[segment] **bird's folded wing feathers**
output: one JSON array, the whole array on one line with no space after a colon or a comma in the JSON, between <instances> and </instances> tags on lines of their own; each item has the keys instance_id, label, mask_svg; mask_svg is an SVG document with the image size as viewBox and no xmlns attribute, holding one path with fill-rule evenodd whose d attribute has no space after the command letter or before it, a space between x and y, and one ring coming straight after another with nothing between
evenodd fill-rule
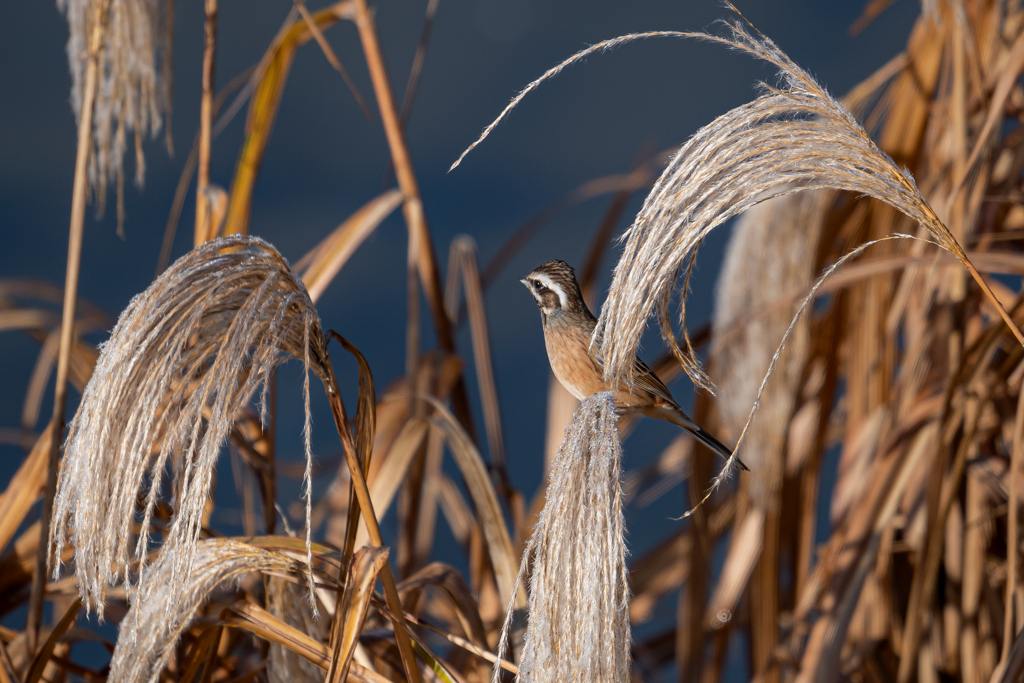
<instances>
[{"instance_id":1,"label":"bird's folded wing feathers","mask_svg":"<svg viewBox=\"0 0 1024 683\"><path fill-rule=\"evenodd\" d=\"M633 367L634 376L633 381L635 388L645 391L662 399L678 409L678 404L667 387L640 357L635 357ZM600 352L599 343L593 343L590 348L589 355L599 370L603 371L603 362Z\"/></svg>"}]
</instances>

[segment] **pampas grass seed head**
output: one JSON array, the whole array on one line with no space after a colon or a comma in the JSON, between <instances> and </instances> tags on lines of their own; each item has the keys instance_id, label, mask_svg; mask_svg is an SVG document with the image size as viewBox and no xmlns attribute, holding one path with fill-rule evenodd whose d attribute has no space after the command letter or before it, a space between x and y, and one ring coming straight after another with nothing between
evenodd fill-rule
<instances>
[{"instance_id":1,"label":"pampas grass seed head","mask_svg":"<svg viewBox=\"0 0 1024 683\"><path fill-rule=\"evenodd\" d=\"M106 588L120 579L130 584L130 552L139 494L145 498L133 557L141 564L148 547L150 521L169 464L175 483L174 517L162 547L172 591L181 588L189 577L214 466L236 416L262 385L265 392L271 370L288 358L303 360L318 376L327 377L326 343L316 312L304 288L279 253L261 239L235 235L205 243L177 261L126 308L105 345L69 431L50 531L50 560L55 566L66 543L73 540L79 587L87 608L100 608ZM307 459L311 457L307 381L305 442Z\"/></svg>"}]
</instances>

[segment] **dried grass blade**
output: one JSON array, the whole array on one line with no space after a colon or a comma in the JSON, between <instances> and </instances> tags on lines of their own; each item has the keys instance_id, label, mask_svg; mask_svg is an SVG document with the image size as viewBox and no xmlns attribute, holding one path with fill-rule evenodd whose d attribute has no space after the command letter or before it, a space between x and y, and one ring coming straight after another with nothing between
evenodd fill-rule
<instances>
[{"instance_id":1,"label":"dried grass blade","mask_svg":"<svg viewBox=\"0 0 1024 683\"><path fill-rule=\"evenodd\" d=\"M765 510L755 507L747 512L734 535L713 596L706 609L704 621L707 627L711 629L722 628L731 622L740 596L745 589L757 562L761 555L766 515Z\"/></svg>"},{"instance_id":2,"label":"dried grass blade","mask_svg":"<svg viewBox=\"0 0 1024 683\"><path fill-rule=\"evenodd\" d=\"M21 421L23 430L27 432L35 429L41 411L43 396L47 387L52 369L57 359L59 348L60 332L59 329L52 331L46 336L36 360L26 392L23 404Z\"/></svg>"},{"instance_id":3,"label":"dried grass blade","mask_svg":"<svg viewBox=\"0 0 1024 683\"><path fill-rule=\"evenodd\" d=\"M39 651L35 656L31 667L26 675L24 683L35 683L39 682L59 640L73 624L82 606L82 601L79 597L70 605L61 619L53 628L47 639L42 645Z\"/></svg>"},{"instance_id":4,"label":"dried grass blade","mask_svg":"<svg viewBox=\"0 0 1024 683\"><path fill-rule=\"evenodd\" d=\"M414 632L410 630L410 636L413 642L413 646L417 654L427 665L433 674L444 683L465 683L462 678L456 675L451 667L429 649L425 641Z\"/></svg>"},{"instance_id":5,"label":"dried grass blade","mask_svg":"<svg viewBox=\"0 0 1024 683\"><path fill-rule=\"evenodd\" d=\"M515 557L509 533L489 475L478 451L466 433L447 409L433 397L424 396L435 408L435 416L432 420L444 433L453 456L462 473L474 502L487 545L500 595L505 599L510 599L517 610L526 605L526 596L521 586L517 586L516 578L517 574Z\"/></svg>"},{"instance_id":6,"label":"dried grass blade","mask_svg":"<svg viewBox=\"0 0 1024 683\"><path fill-rule=\"evenodd\" d=\"M938 441L938 422L933 422L918 432L903 461L876 516L870 536L860 554L859 560L840 603L836 607L834 613L828 617L828 626L822 651L815 676L815 680L823 683L838 678L840 653L846 642L846 638L854 610L862 596L863 584L875 565L878 551L883 535L892 523L907 485L913 474L925 465L925 457L933 453ZM811 672L802 672L807 676Z\"/></svg>"},{"instance_id":7,"label":"dried grass blade","mask_svg":"<svg viewBox=\"0 0 1024 683\"><path fill-rule=\"evenodd\" d=\"M1011 457L1010 461L1007 536L1007 548L1019 548L1019 519L1020 515L1019 504L1018 475L1024 455L1024 386L1019 393L1014 425ZM1005 592L1005 609L1003 635L1003 647L999 664L1005 666L1010 654L1010 648L1015 636L1015 621L1024 615L1015 615L1015 597L1017 586L1017 577L1019 552L1007 552L1007 578Z\"/></svg>"},{"instance_id":8,"label":"dried grass blade","mask_svg":"<svg viewBox=\"0 0 1024 683\"><path fill-rule=\"evenodd\" d=\"M40 309L9 309L0 312L0 331L9 331L27 328L40 328L51 327L58 320L54 312Z\"/></svg>"},{"instance_id":9,"label":"dried grass blade","mask_svg":"<svg viewBox=\"0 0 1024 683\"><path fill-rule=\"evenodd\" d=\"M918 569L914 573L907 610L906 626L900 652L900 661L897 679L900 683L908 683L914 671L919 644L927 617L926 611L931 603L937 580L939 565L942 559L943 540L947 518L953 503L958 497L961 482L966 468L967 456L971 448L982 411L977 410L970 421L964 421L963 434L956 450L956 454L948 474L941 478L941 492L935 510L934 519L930 518L927 539L920 553ZM987 384L980 387L980 395L977 399L982 404L989 399L989 393L993 388Z\"/></svg>"},{"instance_id":10,"label":"dried grass blade","mask_svg":"<svg viewBox=\"0 0 1024 683\"><path fill-rule=\"evenodd\" d=\"M442 349L451 352L456 346L445 310L440 275L417 181L398 115L380 46L374 19L365 0L353 0L355 12L354 20L358 29L386 136L399 187L404 195L403 213L410 235L410 244L416 248L409 253L414 257L426 298L430 306L438 340ZM465 403L464 388L456 387L456 404ZM465 423L469 425L467 408Z\"/></svg>"},{"instance_id":11,"label":"dried grass blade","mask_svg":"<svg viewBox=\"0 0 1024 683\"><path fill-rule=\"evenodd\" d=\"M375 511L382 515L386 513L405 478L409 468L427 433L430 423L422 418L412 418L402 429L373 480L370 491ZM365 527L360 527L354 539L354 547L365 545L369 537ZM349 516L358 515L357 507Z\"/></svg>"},{"instance_id":12,"label":"dried grass blade","mask_svg":"<svg viewBox=\"0 0 1024 683\"><path fill-rule=\"evenodd\" d=\"M437 588L450 602L464 631L478 646L487 648L487 638L477 602L469 586L459 572L449 565L439 562L434 562L421 569L398 585L400 594L430 586Z\"/></svg>"},{"instance_id":13,"label":"dried grass blade","mask_svg":"<svg viewBox=\"0 0 1024 683\"><path fill-rule=\"evenodd\" d=\"M1024 33L1020 33L1013 45L1006 62L995 85L984 123L968 159L949 196L949 201L952 202L963 188L965 183L982 152L988 148L990 143L989 139L997 124L1003 120L1006 103L1014 86L1018 83L1020 73L1024 66Z\"/></svg>"},{"instance_id":14,"label":"dried grass blade","mask_svg":"<svg viewBox=\"0 0 1024 683\"><path fill-rule=\"evenodd\" d=\"M376 395L372 373L368 363L360 350L332 329L328 336L338 341L347 352L354 356L358 365L358 383L357 406L355 418L355 446L357 456L361 464L363 477L367 477L370 469L373 446L376 433L376 418L377 412ZM349 512L346 531L345 557L350 556L353 550L358 526L359 508L356 504L355 491L350 489L348 508Z\"/></svg>"},{"instance_id":15,"label":"dried grass blade","mask_svg":"<svg viewBox=\"0 0 1024 683\"><path fill-rule=\"evenodd\" d=\"M426 52L429 44L433 24L439 4L439 0L428 0L427 6L420 36L403 97L402 105L400 111L399 119L403 127L407 124L412 111L412 107L425 59Z\"/></svg>"},{"instance_id":16,"label":"dried grass blade","mask_svg":"<svg viewBox=\"0 0 1024 683\"><path fill-rule=\"evenodd\" d=\"M312 662L326 671L330 666L330 654L326 646L284 622L252 603L240 602L232 606L229 613L222 618L226 625L248 631L264 639L281 645ZM349 677L360 683L390 683L386 678L354 661L350 666Z\"/></svg>"},{"instance_id":17,"label":"dried grass blade","mask_svg":"<svg viewBox=\"0 0 1024 683\"><path fill-rule=\"evenodd\" d=\"M410 629L409 634L415 654L428 666L428 680L434 680L435 678L443 683L465 683L461 677L455 674L453 669L439 657L431 651L424 640L415 632ZM394 616L390 609L375 596L375 604L378 610L390 619L394 620ZM410 615L404 614L402 618L412 622L415 618L409 619Z\"/></svg>"},{"instance_id":18,"label":"dried grass blade","mask_svg":"<svg viewBox=\"0 0 1024 683\"><path fill-rule=\"evenodd\" d=\"M73 352L76 345L75 330L77 295L83 238L87 187L89 183L87 166L94 151L94 122L97 96L101 94L98 82L109 73L99 67L107 28L109 5L105 2L96 2L89 6L66 5L72 34L70 41L78 50L71 59L76 60L84 56L85 64L72 64L77 85L84 66L84 86L73 91L78 111L78 136L69 231L59 352L55 386L52 425L45 489L41 514L40 543L51 528L61 442L64 433L68 376ZM27 646L30 651L36 648L42 616L47 556L39 551L31 589L26 622ZM101 137L104 117L108 126L111 112L103 111L109 116L101 117ZM91 23L87 45L85 35L90 19ZM101 186L107 175L101 175Z\"/></svg>"},{"instance_id":19,"label":"dried grass blade","mask_svg":"<svg viewBox=\"0 0 1024 683\"><path fill-rule=\"evenodd\" d=\"M215 237L209 226L211 210L209 203L208 187L209 183L214 107L215 75L217 35L218 0L204 0L205 21L204 26L204 47L202 77L202 90L200 106L200 120L196 196L196 214L194 230L194 247Z\"/></svg>"},{"instance_id":20,"label":"dried grass blade","mask_svg":"<svg viewBox=\"0 0 1024 683\"><path fill-rule=\"evenodd\" d=\"M401 203L402 196L399 190L391 190L370 201L347 219L300 260L295 265L295 270L302 273L303 281L309 292L312 301L317 301L337 274L362 243L391 212Z\"/></svg>"},{"instance_id":21,"label":"dried grass blade","mask_svg":"<svg viewBox=\"0 0 1024 683\"><path fill-rule=\"evenodd\" d=\"M341 75L346 85L352 94L368 122L372 122L372 116L365 101L348 72L342 64L322 33L316 21L306 8L304 0L293 0L296 6L331 66Z\"/></svg>"},{"instance_id":22,"label":"dried grass blade","mask_svg":"<svg viewBox=\"0 0 1024 683\"><path fill-rule=\"evenodd\" d=\"M504 475L505 469L504 442L502 433L501 414L491 354L489 334L482 286L476 260L477 250L475 240L466 234L453 239L450 250L449 262L458 264L458 274L465 288L466 300L470 324L474 358L492 466ZM457 307L450 307L454 312Z\"/></svg>"},{"instance_id":23,"label":"dried grass blade","mask_svg":"<svg viewBox=\"0 0 1024 683\"><path fill-rule=\"evenodd\" d=\"M407 613L406 618L409 622L428 630L456 645L480 657L493 665L497 665L513 674L518 674L518 667L514 664L506 660L500 660L492 653L475 645L471 642L449 633L447 633L425 622L420 620L414 615Z\"/></svg>"},{"instance_id":24,"label":"dried grass blade","mask_svg":"<svg viewBox=\"0 0 1024 683\"><path fill-rule=\"evenodd\" d=\"M275 617L258 606L248 602L238 602L231 606L230 611L222 617L222 621L228 626L245 630L263 639L283 646L305 658L326 671L330 666L330 658L328 648L323 644Z\"/></svg>"},{"instance_id":25,"label":"dried grass blade","mask_svg":"<svg viewBox=\"0 0 1024 683\"><path fill-rule=\"evenodd\" d=\"M198 164L200 135L196 134L189 154L181 171L168 217L155 273L156 278L164 271L169 263L176 233L192 177ZM214 100L214 115L218 113L225 100L233 91L246 84L251 83L251 76L257 71L259 64L242 72L226 85ZM215 138L231 120L251 93L251 88L245 88L234 101L228 111L213 126L212 137Z\"/></svg>"},{"instance_id":26,"label":"dried grass blade","mask_svg":"<svg viewBox=\"0 0 1024 683\"><path fill-rule=\"evenodd\" d=\"M217 624L206 628L194 641L191 649L183 664L179 683L190 683L203 665L212 649L216 647L221 638L223 628Z\"/></svg>"},{"instance_id":27,"label":"dried grass blade","mask_svg":"<svg viewBox=\"0 0 1024 683\"><path fill-rule=\"evenodd\" d=\"M11 479L6 490L0 497L0 555L4 551L29 511L45 487L54 423L50 423L37 440L32 449Z\"/></svg>"},{"instance_id":28,"label":"dried grass blade","mask_svg":"<svg viewBox=\"0 0 1024 683\"><path fill-rule=\"evenodd\" d=\"M387 548L375 547L367 547L360 550L354 555L343 597L336 609L342 614L340 622L342 629L337 639L330 667L325 680L329 683L337 683L347 680L353 654L359 638L373 594L373 590L378 574L388 559L389 552Z\"/></svg>"},{"instance_id":29,"label":"dried grass blade","mask_svg":"<svg viewBox=\"0 0 1024 683\"><path fill-rule=\"evenodd\" d=\"M373 545L380 547L384 545L378 521L363 470L359 461L335 375L328 359L325 364L326 374L322 378L328 397L337 432L342 442L347 465L351 476L351 482L368 534ZM420 683L419 671L416 666L408 628L403 616L402 608L390 564L384 563L380 575L387 603L393 614L393 623L396 641L405 674L410 683Z\"/></svg>"},{"instance_id":30,"label":"dried grass blade","mask_svg":"<svg viewBox=\"0 0 1024 683\"><path fill-rule=\"evenodd\" d=\"M638 624L648 621L653 616L655 608L661 604L667 593L674 591L686 582L689 574L692 537L687 529L674 534L645 555L634 562L630 570L630 622Z\"/></svg>"}]
</instances>

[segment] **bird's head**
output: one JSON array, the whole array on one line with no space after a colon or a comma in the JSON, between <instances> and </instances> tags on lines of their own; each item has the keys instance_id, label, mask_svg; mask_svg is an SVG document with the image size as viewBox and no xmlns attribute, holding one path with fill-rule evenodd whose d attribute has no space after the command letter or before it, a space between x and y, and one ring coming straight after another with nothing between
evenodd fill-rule
<instances>
[{"instance_id":1,"label":"bird's head","mask_svg":"<svg viewBox=\"0 0 1024 683\"><path fill-rule=\"evenodd\" d=\"M524 278L520 280L532 294L538 306L546 316L570 311L576 312L584 308L582 296L573 268L563 261L551 260L537 267Z\"/></svg>"}]
</instances>

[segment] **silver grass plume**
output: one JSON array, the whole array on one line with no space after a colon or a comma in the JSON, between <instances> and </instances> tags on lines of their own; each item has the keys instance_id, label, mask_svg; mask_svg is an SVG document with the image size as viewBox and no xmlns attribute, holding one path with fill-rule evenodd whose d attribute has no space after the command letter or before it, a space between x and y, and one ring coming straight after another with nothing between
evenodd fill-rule
<instances>
[{"instance_id":1,"label":"silver grass plume","mask_svg":"<svg viewBox=\"0 0 1024 683\"><path fill-rule=\"evenodd\" d=\"M629 596L621 481L621 448L617 431L617 415L611 392L598 393L584 400L575 414L552 465L544 506L524 551L516 588L532 560L528 607L528 625L516 680L525 683L558 683L581 682L627 683L630 679L630 651ZM509 606L499 643L499 656L504 656L514 601ZM499 681L500 669L495 667L493 682Z\"/></svg>"},{"instance_id":2,"label":"silver grass plume","mask_svg":"<svg viewBox=\"0 0 1024 683\"><path fill-rule=\"evenodd\" d=\"M256 547L230 539L202 540L196 548L193 572L183 592L172 591L173 555L165 552L144 573L139 599L134 602L124 620L111 661L109 679L110 683L154 683L159 680L179 638L215 590L233 588L246 575L254 571L267 574L302 573L304 565L282 553Z\"/></svg>"},{"instance_id":3,"label":"silver grass plume","mask_svg":"<svg viewBox=\"0 0 1024 683\"><path fill-rule=\"evenodd\" d=\"M106 588L121 580L131 587L132 526L141 521L133 553L141 572L149 542L150 521L169 464L174 488L174 516L160 552L172 594L191 582L192 566L214 467L238 411L249 403L258 388L266 389L271 370L288 358L303 360L307 369L305 385L306 419L304 434L307 463L307 560L311 567L308 515L310 434L308 369L322 378L328 377L326 343L317 315L306 291L278 251L258 238L235 235L208 242L178 260L125 309L101 353L70 429L61 470L50 533L49 561L56 577L61 551L70 539L75 545L75 569L86 609L102 607ZM144 501L137 515L140 494Z\"/></svg>"},{"instance_id":4,"label":"silver grass plume","mask_svg":"<svg viewBox=\"0 0 1024 683\"><path fill-rule=\"evenodd\" d=\"M171 85L172 21L167 0L57 0L58 9L65 14L69 28L69 37L66 49L72 78L71 104L78 122L81 118L89 38L98 8L104 13L105 29L99 60L93 131L94 141L90 156L89 171L90 184L102 206L109 180L121 181L128 134L132 134L135 151L135 182L141 187L145 174L145 162L142 150L142 139L147 133L155 137L171 109Z\"/></svg>"},{"instance_id":5,"label":"silver grass plume","mask_svg":"<svg viewBox=\"0 0 1024 683\"><path fill-rule=\"evenodd\" d=\"M631 381L632 365L642 334L655 306L659 306L662 333L678 357L693 360L689 352L675 344L668 307L678 269L713 228L768 198L808 189L849 190L882 200L923 225L939 245L966 263L966 255L921 194L912 178L879 149L856 119L765 36L752 37L738 24L732 24L729 38L713 38L765 60L780 69L782 87L763 86L763 93L756 99L721 116L697 132L679 151L656 183L625 237L627 244L620 260L594 336L602 341L606 379L614 384ZM687 367L689 374L699 385L712 389L709 379Z\"/></svg>"}]
</instances>

